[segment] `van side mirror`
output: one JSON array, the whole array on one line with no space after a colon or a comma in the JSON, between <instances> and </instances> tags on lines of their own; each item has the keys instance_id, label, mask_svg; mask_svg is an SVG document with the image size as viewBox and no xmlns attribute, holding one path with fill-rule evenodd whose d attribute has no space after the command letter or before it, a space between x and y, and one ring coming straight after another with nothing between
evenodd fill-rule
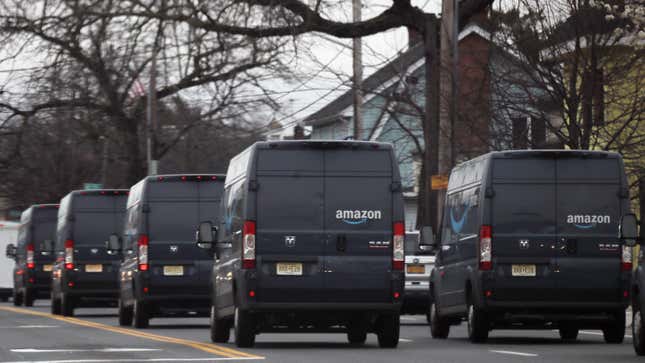
<instances>
[{"instance_id":1,"label":"van side mirror","mask_svg":"<svg viewBox=\"0 0 645 363\"><path fill-rule=\"evenodd\" d=\"M115 254L120 252L122 247L121 239L117 234L113 233L114 234L111 234L106 242L106 248L108 253L111 254Z\"/></svg>"},{"instance_id":2,"label":"van side mirror","mask_svg":"<svg viewBox=\"0 0 645 363\"><path fill-rule=\"evenodd\" d=\"M43 241L42 241L39 247L41 254L46 255L48 255L52 253L54 248L53 245L53 241L51 240L45 240Z\"/></svg>"},{"instance_id":3,"label":"van side mirror","mask_svg":"<svg viewBox=\"0 0 645 363\"><path fill-rule=\"evenodd\" d=\"M196 242L199 247L205 249L211 249L213 246L215 234L217 230L210 221L205 221L200 223L199 227L196 233Z\"/></svg>"},{"instance_id":4,"label":"van side mirror","mask_svg":"<svg viewBox=\"0 0 645 363\"><path fill-rule=\"evenodd\" d=\"M622 215L619 227L619 237L622 243L623 243L627 246L632 247L636 245L638 241L638 224L636 216L633 214Z\"/></svg>"},{"instance_id":5,"label":"van side mirror","mask_svg":"<svg viewBox=\"0 0 645 363\"><path fill-rule=\"evenodd\" d=\"M5 250L6 257L11 258L15 258L17 250L15 245L12 243L11 243L6 246L6 252Z\"/></svg>"},{"instance_id":6,"label":"van side mirror","mask_svg":"<svg viewBox=\"0 0 645 363\"><path fill-rule=\"evenodd\" d=\"M426 251L436 250L437 246L432 227L430 226L425 226L421 229L419 246L421 250Z\"/></svg>"}]
</instances>

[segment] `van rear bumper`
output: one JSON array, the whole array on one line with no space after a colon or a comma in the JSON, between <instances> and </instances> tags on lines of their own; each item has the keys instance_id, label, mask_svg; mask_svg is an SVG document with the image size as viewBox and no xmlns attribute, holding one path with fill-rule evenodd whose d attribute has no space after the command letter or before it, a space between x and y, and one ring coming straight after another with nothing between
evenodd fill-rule
<instances>
[{"instance_id":1,"label":"van rear bumper","mask_svg":"<svg viewBox=\"0 0 645 363\"><path fill-rule=\"evenodd\" d=\"M364 312L368 311L385 312L399 312L402 305L401 303L345 303L341 302L337 303L332 302L316 303L267 303L259 302L245 301L240 305L242 309L257 312L276 312L289 311L293 312L302 311L360 311Z\"/></svg>"},{"instance_id":2,"label":"van rear bumper","mask_svg":"<svg viewBox=\"0 0 645 363\"><path fill-rule=\"evenodd\" d=\"M627 308L629 304L628 300L621 302L582 302L584 301L574 302L544 301L499 301L489 300L484 304L484 308L489 311L503 311L507 312L518 311L540 310L549 311L574 311L578 312L593 311L610 311L623 310Z\"/></svg>"}]
</instances>

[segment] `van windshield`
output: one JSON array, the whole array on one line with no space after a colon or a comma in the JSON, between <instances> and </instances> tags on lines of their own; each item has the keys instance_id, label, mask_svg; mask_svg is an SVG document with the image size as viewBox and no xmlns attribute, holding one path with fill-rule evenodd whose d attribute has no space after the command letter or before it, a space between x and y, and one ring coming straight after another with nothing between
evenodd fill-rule
<instances>
[{"instance_id":1,"label":"van windshield","mask_svg":"<svg viewBox=\"0 0 645 363\"><path fill-rule=\"evenodd\" d=\"M196 230L200 222L205 221L209 221L216 225L218 208L218 203L215 201L202 201L195 200L191 201L181 201L153 202L149 203L150 211L148 215L148 225L149 237L152 242L157 241L169 241L176 242L194 243Z\"/></svg>"}]
</instances>

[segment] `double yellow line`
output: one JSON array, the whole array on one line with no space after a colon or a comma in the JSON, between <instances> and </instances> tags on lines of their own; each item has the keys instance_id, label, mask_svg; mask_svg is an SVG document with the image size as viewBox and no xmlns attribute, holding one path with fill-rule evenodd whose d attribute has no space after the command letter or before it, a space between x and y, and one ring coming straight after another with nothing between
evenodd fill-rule
<instances>
[{"instance_id":1,"label":"double yellow line","mask_svg":"<svg viewBox=\"0 0 645 363\"><path fill-rule=\"evenodd\" d=\"M266 357L246 353L241 351L213 344L200 342L148 333L140 330L111 326L103 324L71 317L65 317L37 311L20 308L8 307L0 307L1 310L17 313L44 317L61 321L73 324L131 336L138 337L161 342L178 344L189 347L209 353L229 358L252 359L263 359Z\"/></svg>"}]
</instances>

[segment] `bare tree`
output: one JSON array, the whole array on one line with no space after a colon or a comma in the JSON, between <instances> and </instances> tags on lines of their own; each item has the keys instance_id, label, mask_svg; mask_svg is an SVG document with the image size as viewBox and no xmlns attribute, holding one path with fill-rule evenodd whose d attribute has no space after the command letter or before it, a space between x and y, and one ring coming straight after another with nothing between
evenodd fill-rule
<instances>
[{"instance_id":1,"label":"bare tree","mask_svg":"<svg viewBox=\"0 0 645 363\"><path fill-rule=\"evenodd\" d=\"M30 56L35 64L26 74L29 79L0 96L0 104L7 124L19 123L40 112L56 108L83 110L88 116L80 120L90 134L107 137L115 150L124 150L122 156L126 165L124 179L116 184L129 185L144 175L142 140L145 130L145 95L131 92L137 82L147 83L148 69L153 54L157 54L160 72L159 87L153 91L160 100L180 96L196 100L202 110L201 117L188 123L183 120L176 123L181 126L174 139L159 135L159 158L164 156L188 130L204 122L253 121L246 115L260 107L275 107L271 100L258 90L261 77L267 70L278 74L284 70L281 61L285 42L274 39L255 39L242 35L224 35L195 28L190 25L140 17L127 17L115 15L122 3L118 1L75 1L69 0L24 2L17 0L10 0L0 3L0 32L11 36L18 50L13 56L15 60ZM250 90L261 95L257 97L241 97L249 94Z\"/></svg>"}]
</instances>

